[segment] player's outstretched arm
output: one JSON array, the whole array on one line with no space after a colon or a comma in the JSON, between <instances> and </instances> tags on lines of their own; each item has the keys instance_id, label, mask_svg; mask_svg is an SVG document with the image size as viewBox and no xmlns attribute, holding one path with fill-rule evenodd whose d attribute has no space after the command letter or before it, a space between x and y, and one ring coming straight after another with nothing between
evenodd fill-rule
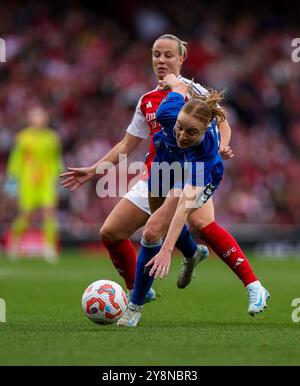
<instances>
[{"instance_id":1,"label":"player's outstretched arm","mask_svg":"<svg viewBox=\"0 0 300 386\"><path fill-rule=\"evenodd\" d=\"M68 172L60 174L61 179L62 177L61 185L65 188L72 190L74 190L78 188L85 183L93 178L97 174L97 169L101 169L101 164L105 165L106 169L109 164L113 165L117 165L119 162L119 155L124 154L129 155L138 145L142 140L142 138L137 137L128 133L126 133L125 137L109 152L102 158L93 165L88 167L78 168L68 167Z\"/></svg>"},{"instance_id":2,"label":"player's outstretched arm","mask_svg":"<svg viewBox=\"0 0 300 386\"><path fill-rule=\"evenodd\" d=\"M67 167L68 171L64 173L60 174L60 178L65 178L61 181L61 185L65 188L69 189L72 191L76 189L82 185L86 182L92 179L95 175L94 168L92 167L75 168L71 167Z\"/></svg>"},{"instance_id":3,"label":"player's outstretched arm","mask_svg":"<svg viewBox=\"0 0 300 386\"><path fill-rule=\"evenodd\" d=\"M171 262L171 256L175 246L177 240L183 227L186 222L188 215L195 210L199 208L198 200L201 194L205 189L202 187L197 187L190 185L186 185L184 189L177 205L176 211L173 218L169 228L168 232L161 249L159 253L150 260L146 265L146 267L152 267L149 273L150 276L158 277L162 278L168 275L169 270Z\"/></svg>"},{"instance_id":4,"label":"player's outstretched arm","mask_svg":"<svg viewBox=\"0 0 300 386\"><path fill-rule=\"evenodd\" d=\"M222 121L218 120L217 125L221 135L220 149L219 150L221 156L223 160L225 160L230 159L234 157L234 153L229 145L231 137L231 128L227 120L228 119L226 119Z\"/></svg>"}]
</instances>

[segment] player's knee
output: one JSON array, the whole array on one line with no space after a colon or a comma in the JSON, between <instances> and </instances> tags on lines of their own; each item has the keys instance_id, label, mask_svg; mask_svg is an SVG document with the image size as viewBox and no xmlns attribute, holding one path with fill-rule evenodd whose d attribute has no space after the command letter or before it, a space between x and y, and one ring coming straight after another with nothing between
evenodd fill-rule
<instances>
[{"instance_id":1,"label":"player's knee","mask_svg":"<svg viewBox=\"0 0 300 386\"><path fill-rule=\"evenodd\" d=\"M105 224L100 228L99 232L101 239L105 241L118 241L119 239L119 235L117 232L116 233L112 227L106 226Z\"/></svg>"},{"instance_id":2,"label":"player's knee","mask_svg":"<svg viewBox=\"0 0 300 386\"><path fill-rule=\"evenodd\" d=\"M143 232L143 239L148 242L156 242L160 240L162 236L162 232L161 227L157 224L151 223L147 225L146 226Z\"/></svg>"}]
</instances>

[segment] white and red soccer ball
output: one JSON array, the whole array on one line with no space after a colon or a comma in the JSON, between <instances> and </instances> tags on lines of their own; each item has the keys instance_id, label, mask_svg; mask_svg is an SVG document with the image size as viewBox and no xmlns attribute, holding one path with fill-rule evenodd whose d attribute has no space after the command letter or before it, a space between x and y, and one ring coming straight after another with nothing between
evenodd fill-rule
<instances>
[{"instance_id":1,"label":"white and red soccer ball","mask_svg":"<svg viewBox=\"0 0 300 386\"><path fill-rule=\"evenodd\" d=\"M108 280L98 280L88 286L82 296L82 307L85 314L90 320L98 324L110 324L115 322L120 319L127 307L127 300L125 292L120 285L115 282Z\"/></svg>"}]
</instances>

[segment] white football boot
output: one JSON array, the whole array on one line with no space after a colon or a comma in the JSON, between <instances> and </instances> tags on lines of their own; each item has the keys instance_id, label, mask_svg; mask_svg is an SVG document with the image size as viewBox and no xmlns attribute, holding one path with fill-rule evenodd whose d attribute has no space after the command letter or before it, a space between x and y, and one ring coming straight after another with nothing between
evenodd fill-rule
<instances>
[{"instance_id":1,"label":"white football boot","mask_svg":"<svg viewBox=\"0 0 300 386\"><path fill-rule=\"evenodd\" d=\"M139 306L134 304L130 302L126 310L121 318L117 321L117 325L119 326L136 327L137 327L138 324L141 318L142 310L142 306Z\"/></svg>"},{"instance_id":2,"label":"white football boot","mask_svg":"<svg viewBox=\"0 0 300 386\"><path fill-rule=\"evenodd\" d=\"M270 298L270 294L269 293L261 284L258 280L256 281L251 283L246 287L248 292L249 305L248 309L248 313L252 316L259 313L263 312L263 310L267 308L267 302Z\"/></svg>"},{"instance_id":3,"label":"white football boot","mask_svg":"<svg viewBox=\"0 0 300 386\"><path fill-rule=\"evenodd\" d=\"M209 256L209 252L207 246L201 244L197 246L197 250L193 258L187 258L185 257L182 263L182 268L180 272L179 273L177 281L177 287L181 289L186 287L190 282L195 275L195 268L199 262L203 261L205 259Z\"/></svg>"}]
</instances>

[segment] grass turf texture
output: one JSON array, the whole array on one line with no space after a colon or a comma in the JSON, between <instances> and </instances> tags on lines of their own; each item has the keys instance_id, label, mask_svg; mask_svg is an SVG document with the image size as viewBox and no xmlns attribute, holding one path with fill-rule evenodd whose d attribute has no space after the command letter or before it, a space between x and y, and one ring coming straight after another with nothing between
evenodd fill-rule
<instances>
[{"instance_id":1,"label":"grass turf texture","mask_svg":"<svg viewBox=\"0 0 300 386\"><path fill-rule=\"evenodd\" d=\"M80 258L77 252L64 252L60 261L55 267L42 261L24 261L12 263L0 258L0 298L6 299L7 323L0 323L0 365L300 365L300 323L293 323L291 317L293 298L300 298L299 260L277 261L263 261L251 260L253 267L272 295L266 312L252 319L247 313L248 301L245 290L241 283L223 263L216 259L210 259L200 264L197 270L197 276L185 290L176 289L176 278L182 260L174 258L168 278L156 281L155 288L163 295L155 302L145 305L141 325L137 328L122 328L115 325L103 326L94 324L86 318L81 309L81 296L88 284L99 279L113 279L124 287L124 283L107 258L95 259Z\"/></svg>"}]
</instances>

